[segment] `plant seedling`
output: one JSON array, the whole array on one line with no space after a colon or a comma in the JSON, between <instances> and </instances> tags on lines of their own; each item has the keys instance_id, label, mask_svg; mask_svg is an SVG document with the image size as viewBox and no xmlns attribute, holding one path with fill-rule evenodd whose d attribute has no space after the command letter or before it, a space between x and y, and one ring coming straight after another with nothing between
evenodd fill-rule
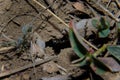
<instances>
[{"instance_id":1,"label":"plant seedling","mask_svg":"<svg viewBox=\"0 0 120 80\"><path fill-rule=\"evenodd\" d=\"M80 60L79 65L83 67L84 66L88 66L90 69L91 70L98 75L104 74L104 73L109 71L113 72L117 72L120 71L120 67L118 63L117 64L116 60L111 57L107 58L108 59L101 57L100 56L100 60L98 56L101 54L108 48L108 52L109 50L115 58L119 59L119 56L116 55L120 55L117 53L120 53L119 47L116 48L116 52L114 54L114 47L109 47L107 46L109 45L105 44L100 48L96 51L95 52L93 51L85 45L86 43L82 41L81 37L80 39L78 32L77 34L76 25L75 27L73 20L71 23L70 21L69 33L69 37L71 45L74 51L81 59L81 62ZM102 26L101 24L98 28L99 28L102 32L99 33L100 34L103 32L104 33L107 33L103 31L101 30L108 30L109 28L109 26L105 22L103 18L101 18L101 22ZM103 34L98 36L103 37L107 37L108 35L107 36ZM104 23L104 26L107 25L106 28L103 28L103 26ZM109 62L110 60L111 62L111 63ZM114 65L116 66L113 66Z\"/></svg>"},{"instance_id":2,"label":"plant seedling","mask_svg":"<svg viewBox=\"0 0 120 80\"><path fill-rule=\"evenodd\" d=\"M104 38L108 37L108 36L110 32L110 25L108 21L104 19L106 18L102 17L101 17L99 21L95 19L93 21L92 19L92 24L97 30L99 39L100 38Z\"/></svg>"}]
</instances>

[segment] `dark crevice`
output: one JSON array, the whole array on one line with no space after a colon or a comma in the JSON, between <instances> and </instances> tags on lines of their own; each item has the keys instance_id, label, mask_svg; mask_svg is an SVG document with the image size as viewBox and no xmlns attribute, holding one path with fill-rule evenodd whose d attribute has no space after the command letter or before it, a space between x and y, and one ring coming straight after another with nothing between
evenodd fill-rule
<instances>
[{"instance_id":1,"label":"dark crevice","mask_svg":"<svg viewBox=\"0 0 120 80\"><path fill-rule=\"evenodd\" d=\"M81 19L86 19L91 18L91 16L87 14L82 12L76 11L76 13L71 12L70 14L69 12L69 14L77 17Z\"/></svg>"},{"instance_id":2,"label":"dark crevice","mask_svg":"<svg viewBox=\"0 0 120 80\"><path fill-rule=\"evenodd\" d=\"M46 48L48 46L53 48L53 49L56 54L60 53L61 49L67 48L71 47L70 44L68 35L64 35L62 38L58 39L52 39L46 42Z\"/></svg>"}]
</instances>

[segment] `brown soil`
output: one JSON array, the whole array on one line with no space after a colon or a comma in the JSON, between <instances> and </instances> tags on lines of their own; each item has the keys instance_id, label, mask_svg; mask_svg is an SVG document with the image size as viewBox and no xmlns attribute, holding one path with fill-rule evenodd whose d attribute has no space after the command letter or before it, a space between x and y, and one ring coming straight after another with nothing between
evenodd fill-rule
<instances>
[{"instance_id":1,"label":"brown soil","mask_svg":"<svg viewBox=\"0 0 120 80\"><path fill-rule=\"evenodd\" d=\"M79 76L83 73L84 73L84 70L79 68L80 67L73 67L71 62L76 59L78 59L78 58L72 49L70 45L67 33L65 32L67 28L66 26L59 21L47 11L43 11L44 9L38 5L32 0L0 0L0 5L2 1L6 1L7 2L3 4L7 6L0 7L0 29L4 28L4 30L2 32L9 38L17 41L20 38L18 37L22 37L22 29L25 25L30 23L36 16L39 12L42 12L41 16L37 17L33 23L32 21L34 28L39 27L36 32L40 35L42 39L46 44L46 46L44 50L45 51L45 55L41 58L38 57L36 60L39 59L43 60L49 57L55 56L56 55L58 57L53 60L48 62L41 65L36 66L34 70L33 66L32 68L28 68L26 69L13 74L8 75L1 78L0 79L1 80L35 80L35 78L39 79L39 80L45 77L50 77L60 75L72 75L73 79L78 80L81 78L81 80L84 80L84 77ZM72 4L74 3L74 2L67 0L57 0L57 1L54 5L51 2L55 0L39 0L39 2L46 6L52 5L54 6L48 8L52 11L64 21L68 24L70 20L75 19L75 21L77 21L84 18L89 18L93 16L93 15L90 14L92 13L85 5L86 12L84 12L88 14L79 13L79 11L76 11ZM31 59L32 58L28 57L29 51L29 49L27 49L23 51L25 52L19 52L21 53L17 54L17 50L12 50L8 52L4 52L0 53L0 74L7 71L16 69L24 66L28 64L32 63ZM10 41L5 38L6 37L1 36L0 39L0 43ZM43 21L44 21L42 24L40 23ZM34 71L36 71L35 73L34 75ZM48 79L44 79L42 80L46 80ZM117 11L116 9L115 14ZM87 76L88 74L84 75ZM102 0L105 1L107 0ZM50 2L45 2L48 1ZM43 19L45 18L46 20Z\"/></svg>"}]
</instances>

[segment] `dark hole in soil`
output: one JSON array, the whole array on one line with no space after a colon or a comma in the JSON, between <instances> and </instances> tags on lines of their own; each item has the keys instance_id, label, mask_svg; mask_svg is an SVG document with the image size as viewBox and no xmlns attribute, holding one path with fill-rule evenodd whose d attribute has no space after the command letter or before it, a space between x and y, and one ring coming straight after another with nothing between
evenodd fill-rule
<instances>
[{"instance_id":1,"label":"dark hole in soil","mask_svg":"<svg viewBox=\"0 0 120 80\"><path fill-rule=\"evenodd\" d=\"M74 76L72 80L85 80L89 75L87 71L85 72L79 76L75 77Z\"/></svg>"},{"instance_id":2,"label":"dark hole in soil","mask_svg":"<svg viewBox=\"0 0 120 80\"><path fill-rule=\"evenodd\" d=\"M76 11L78 13L70 13L70 15L76 16L80 18L81 19L86 19L91 18L89 15L84 13L80 14L80 13Z\"/></svg>"},{"instance_id":3,"label":"dark hole in soil","mask_svg":"<svg viewBox=\"0 0 120 80\"><path fill-rule=\"evenodd\" d=\"M97 46L100 47L104 44L108 42L109 41L113 40L112 39L107 37L108 38L98 38L96 34L94 32L93 34L87 37L86 39L91 42L95 45ZM98 45L99 45L100 46L98 46Z\"/></svg>"},{"instance_id":4,"label":"dark hole in soil","mask_svg":"<svg viewBox=\"0 0 120 80\"><path fill-rule=\"evenodd\" d=\"M53 48L54 52L58 54L58 52L59 54L61 49L72 47L70 45L70 43L68 35L64 35L62 38L58 39L52 39L46 42L46 48L48 46Z\"/></svg>"},{"instance_id":5,"label":"dark hole in soil","mask_svg":"<svg viewBox=\"0 0 120 80\"><path fill-rule=\"evenodd\" d=\"M82 14L77 16L82 19L86 19L91 18L88 14Z\"/></svg>"},{"instance_id":6,"label":"dark hole in soil","mask_svg":"<svg viewBox=\"0 0 120 80\"><path fill-rule=\"evenodd\" d=\"M95 45L102 45L108 42L108 41L112 41L111 40L110 38L97 38L99 39L94 39L93 42Z\"/></svg>"}]
</instances>

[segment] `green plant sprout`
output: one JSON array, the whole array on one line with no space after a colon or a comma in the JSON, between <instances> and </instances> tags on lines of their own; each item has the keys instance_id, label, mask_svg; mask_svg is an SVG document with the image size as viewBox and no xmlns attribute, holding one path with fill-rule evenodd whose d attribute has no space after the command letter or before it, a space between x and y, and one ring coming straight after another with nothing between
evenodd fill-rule
<instances>
[{"instance_id":1,"label":"green plant sprout","mask_svg":"<svg viewBox=\"0 0 120 80\"><path fill-rule=\"evenodd\" d=\"M81 60L79 61L79 65L80 67L87 66L96 74L99 75L103 74L109 71L113 72L117 72L120 71L120 66L115 59L112 58L114 57L115 58L119 60L117 61L120 61L120 46L111 46L107 44L105 44L100 48L96 51L95 52L90 50L92 49L87 47L86 47L85 43L82 41L78 39L81 39L77 37L79 36L77 33L75 29L76 29L76 26L75 26L73 21L71 21L69 27L70 25L69 30L69 39L72 47L74 51L77 55L78 56L79 56ZM109 28L111 26L108 26L109 24L105 22L104 18L101 18L101 22L98 24L100 24L97 28L97 25L95 25L97 29L98 28L100 30L99 33L99 37L105 38L106 37L107 37L110 31ZM99 55L103 53L104 52L106 51L104 50L108 50L110 53L113 57L101 57ZM107 35L103 35L106 33L107 33ZM111 63L108 61L111 60ZM107 32L104 30L108 30ZM94 23L96 20L93 22ZM104 26L105 28L102 27ZM113 66L114 65L116 66Z\"/></svg>"},{"instance_id":2,"label":"green plant sprout","mask_svg":"<svg viewBox=\"0 0 120 80\"><path fill-rule=\"evenodd\" d=\"M104 38L108 37L108 36L110 32L110 25L108 21L104 19L106 18L102 17L101 16L100 20L93 19L92 21L92 25L97 29L99 39L100 38Z\"/></svg>"}]
</instances>

